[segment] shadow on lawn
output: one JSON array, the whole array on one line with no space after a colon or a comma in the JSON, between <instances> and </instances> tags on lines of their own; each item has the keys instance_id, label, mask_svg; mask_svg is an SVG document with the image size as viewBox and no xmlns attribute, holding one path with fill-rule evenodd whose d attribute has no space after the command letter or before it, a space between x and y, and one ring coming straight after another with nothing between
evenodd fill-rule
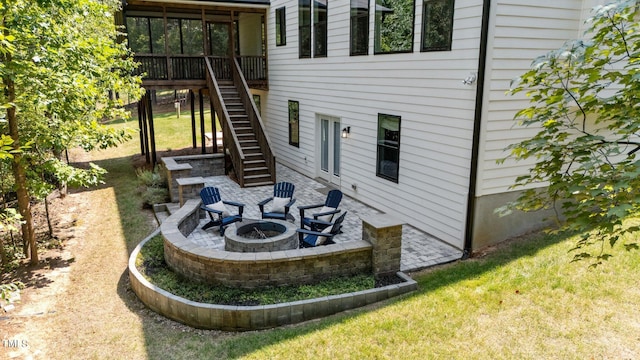
<instances>
[{"instance_id":1,"label":"shadow on lawn","mask_svg":"<svg viewBox=\"0 0 640 360\"><path fill-rule=\"evenodd\" d=\"M199 330L180 325L170 320L160 319L140 302L130 287L128 273L124 271L118 282L118 294L129 309L141 318L144 333L146 350L149 358L161 357L166 358L238 358L266 347L345 322L345 320L365 315L375 310L392 304L401 303L424 295L441 287L450 285L479 275L505 265L518 258L532 256L541 250L560 241L565 238L535 235L503 243L484 256L464 261L458 261L448 265L414 274L420 289L415 293L321 319L275 329L243 333L233 333L211 330ZM144 214L141 197L137 193L137 180L130 156L95 162L109 171L106 181L109 186L114 188L128 252L132 251L138 243L150 233L149 216Z\"/></svg>"},{"instance_id":2,"label":"shadow on lawn","mask_svg":"<svg viewBox=\"0 0 640 360\"><path fill-rule=\"evenodd\" d=\"M381 308L394 304L400 304L425 295L442 287L448 286L480 275L506 265L511 262L520 258L533 256L545 248L564 240L564 237L558 237L535 235L530 235L501 244L484 256L463 261L458 261L416 273L412 276L418 283L419 288L416 292L365 307L341 313L322 319L296 325L264 331L243 334L240 336L229 339L218 346L219 354L233 358L241 357L268 346L319 330L340 324L344 324L346 320L359 317Z\"/></svg>"}]
</instances>

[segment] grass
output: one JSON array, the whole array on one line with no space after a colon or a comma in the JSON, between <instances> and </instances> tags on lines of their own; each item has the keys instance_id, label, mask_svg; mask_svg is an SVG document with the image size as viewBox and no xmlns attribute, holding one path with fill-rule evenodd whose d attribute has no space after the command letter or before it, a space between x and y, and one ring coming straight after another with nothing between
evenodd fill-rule
<instances>
[{"instance_id":1,"label":"grass","mask_svg":"<svg viewBox=\"0 0 640 360\"><path fill-rule=\"evenodd\" d=\"M232 358L263 359L313 358L340 359L364 358L387 359L443 358L452 359L492 359L501 358L524 359L553 358L563 359L608 358L637 358L640 353L640 316L637 311L640 305L640 284L637 277L640 269L640 260L637 252L615 251L615 258L599 268L589 268L587 263L572 263L569 252L576 239L569 239L540 236L513 242L482 258L457 263L414 276L421 289L413 295L372 308L290 329L280 329L235 339L225 343L220 353Z\"/></svg>"},{"instance_id":2,"label":"grass","mask_svg":"<svg viewBox=\"0 0 640 360\"><path fill-rule=\"evenodd\" d=\"M234 288L223 286L216 286L203 284L183 278L169 269L164 260L163 237L157 236L148 241L142 248L136 262L137 269L153 284L171 293L192 301L224 305L243 305L248 306L274 304L322 297L370 289L375 286L375 281L372 275L361 275L350 277L329 279L313 285L289 286L270 287L257 290Z\"/></svg>"},{"instance_id":3,"label":"grass","mask_svg":"<svg viewBox=\"0 0 640 360\"><path fill-rule=\"evenodd\" d=\"M419 282L419 292L363 309L296 326L224 337L204 337L190 332L179 334L164 327L157 333L145 333L148 356L162 354L174 359L209 358L283 359L300 358L339 359L413 359L418 358L479 359L511 358L516 359L559 358L636 358L640 356L640 284L637 278L640 269L640 258L636 251L615 250L613 258L600 267L590 269L587 262L571 262L575 238L561 238L543 235L515 241L504 245L484 257L456 263L412 276ZM166 347L167 342L177 345Z\"/></svg>"},{"instance_id":4,"label":"grass","mask_svg":"<svg viewBox=\"0 0 640 360\"><path fill-rule=\"evenodd\" d=\"M179 119L174 112L170 112L154 114L154 129L156 141L156 147L158 151L165 150L180 149L192 146L191 127L191 111L182 111ZM118 129L123 128L131 129L133 139L124 144L119 147L119 153L124 154L134 154L140 151L139 137L137 132L139 127L137 117L135 116L127 121L119 120L109 123L108 125ZM199 109L195 111L196 124L196 142L197 146L201 146L200 115ZM204 109L205 128L205 132L211 132L211 126L210 109ZM216 119L216 127L219 131L220 126ZM180 137L175 135L180 133Z\"/></svg>"},{"instance_id":5,"label":"grass","mask_svg":"<svg viewBox=\"0 0 640 360\"><path fill-rule=\"evenodd\" d=\"M127 254L150 230L148 213L141 211L141 200L135 189L136 177L129 157L140 149L135 139L119 149L93 154L109 172L106 187L86 193L88 206L82 218L87 231L76 251L76 260L71 269L71 288L60 294L55 314L30 318L27 326L47 330L46 341L40 343L35 335L27 338L34 349L47 346L47 358L200 359L530 359L640 359L640 258L637 251L624 251L620 245L611 253L615 256L598 268L590 268L586 262L571 262L575 238L536 236L507 243L483 257L471 259L412 275L419 285L418 292L371 306L306 323L271 330L238 334L191 329L167 320L144 308L128 288L126 269ZM173 138L185 137L190 141L190 129L186 127L186 133L169 134ZM86 224L88 215L96 216L96 221Z\"/></svg>"}]
</instances>

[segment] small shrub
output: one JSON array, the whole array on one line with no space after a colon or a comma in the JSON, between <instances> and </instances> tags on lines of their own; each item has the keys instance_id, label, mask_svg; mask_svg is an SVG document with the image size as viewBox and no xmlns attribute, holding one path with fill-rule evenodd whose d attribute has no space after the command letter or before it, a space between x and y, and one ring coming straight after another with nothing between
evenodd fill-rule
<instances>
[{"instance_id":1,"label":"small shrub","mask_svg":"<svg viewBox=\"0 0 640 360\"><path fill-rule=\"evenodd\" d=\"M141 186L150 187L167 187L167 182L164 176L159 170L158 165L152 170L144 169L140 169L136 170L136 173Z\"/></svg>"},{"instance_id":2,"label":"small shrub","mask_svg":"<svg viewBox=\"0 0 640 360\"><path fill-rule=\"evenodd\" d=\"M168 200L168 190L167 181L162 172L156 166L153 171L145 169L139 169L136 171L140 187L140 191L145 208L149 208L156 204L163 203Z\"/></svg>"},{"instance_id":3,"label":"small shrub","mask_svg":"<svg viewBox=\"0 0 640 360\"><path fill-rule=\"evenodd\" d=\"M162 203L167 202L168 196L168 189L164 188L151 187L147 187L142 194L142 198L144 203L146 207L151 207L155 204L159 204Z\"/></svg>"}]
</instances>

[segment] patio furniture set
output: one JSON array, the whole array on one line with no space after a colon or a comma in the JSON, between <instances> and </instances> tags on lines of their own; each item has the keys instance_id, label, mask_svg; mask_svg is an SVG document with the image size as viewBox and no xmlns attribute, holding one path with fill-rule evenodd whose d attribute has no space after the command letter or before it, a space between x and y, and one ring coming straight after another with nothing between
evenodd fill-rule
<instances>
[{"instance_id":1,"label":"patio furniture set","mask_svg":"<svg viewBox=\"0 0 640 360\"><path fill-rule=\"evenodd\" d=\"M325 203L299 206L300 216L300 227L296 230L298 235L300 248L320 246L334 243L333 238L341 232L341 227L347 212L338 208L343 196L342 191L334 189L328 192ZM219 229L219 233L223 237L227 226L234 223L243 221L244 204L233 201L223 200L217 187L208 186L203 188L200 192L202 203L200 208L208 214L210 221L202 227L203 231L216 225ZM292 222L296 219L289 211L296 201L294 197L295 185L288 182L279 182L274 185L273 196L258 203L262 219L272 219ZM236 210L231 212L228 207L232 207Z\"/></svg>"}]
</instances>

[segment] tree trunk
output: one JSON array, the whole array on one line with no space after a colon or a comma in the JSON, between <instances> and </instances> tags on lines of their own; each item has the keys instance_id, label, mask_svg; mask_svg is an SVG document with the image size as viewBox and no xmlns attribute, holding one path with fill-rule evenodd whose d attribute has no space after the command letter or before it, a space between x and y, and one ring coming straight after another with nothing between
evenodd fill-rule
<instances>
[{"instance_id":1,"label":"tree trunk","mask_svg":"<svg viewBox=\"0 0 640 360\"><path fill-rule=\"evenodd\" d=\"M48 199L47 201L48 196L45 196L44 201L46 216L48 228L48 234L50 238L53 238L54 237L52 224L51 224L49 208L48 203Z\"/></svg>"},{"instance_id":2,"label":"tree trunk","mask_svg":"<svg viewBox=\"0 0 640 360\"><path fill-rule=\"evenodd\" d=\"M34 233L31 212L30 198L27 187L26 172L22 160L22 156L19 151L15 151L13 155L12 166L13 174L15 179L19 213L22 215L22 231L23 241L29 246L30 260L31 264L38 264L38 258L36 242ZM19 150L21 145L15 106L10 106L7 110L7 119L9 126L10 135L14 142L12 145L14 150ZM6 99L9 104L15 103L15 89L14 82L8 74L3 77L4 86L6 90ZM3 60L7 63L11 63L11 54L6 54Z\"/></svg>"},{"instance_id":3,"label":"tree trunk","mask_svg":"<svg viewBox=\"0 0 640 360\"><path fill-rule=\"evenodd\" d=\"M5 266L8 264L7 255L4 247L4 243L2 238L0 235L0 265Z\"/></svg>"}]
</instances>

